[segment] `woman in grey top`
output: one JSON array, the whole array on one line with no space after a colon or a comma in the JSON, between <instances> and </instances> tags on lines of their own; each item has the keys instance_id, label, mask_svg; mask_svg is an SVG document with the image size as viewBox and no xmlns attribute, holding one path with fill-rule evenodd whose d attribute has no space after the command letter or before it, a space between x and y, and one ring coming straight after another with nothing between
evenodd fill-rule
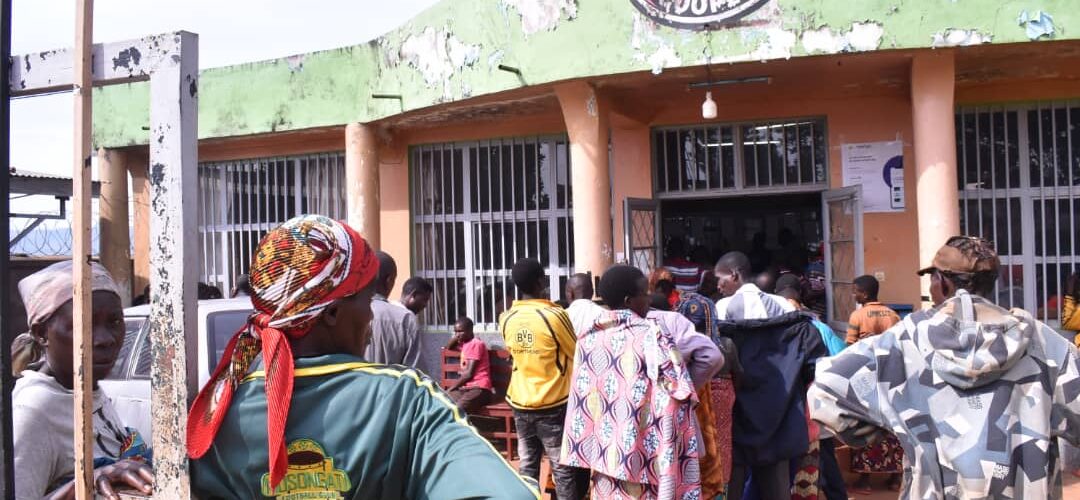
<instances>
[{"instance_id":1,"label":"woman in grey top","mask_svg":"<svg viewBox=\"0 0 1080 500\"><path fill-rule=\"evenodd\" d=\"M72 262L64 261L53 265L19 282L19 290L27 311L28 323L33 339L45 353L38 370L24 370L13 391L13 427L16 499L74 499L74 459L73 334L72 301L73 295ZM150 494L154 475L146 462L149 454L141 438L121 423L111 402L97 387L97 381L106 376L117 359L125 334L123 311L115 283L104 269L95 263L92 268L93 385L94 483L99 494L111 499L119 499L113 487L125 486Z\"/></svg>"}]
</instances>

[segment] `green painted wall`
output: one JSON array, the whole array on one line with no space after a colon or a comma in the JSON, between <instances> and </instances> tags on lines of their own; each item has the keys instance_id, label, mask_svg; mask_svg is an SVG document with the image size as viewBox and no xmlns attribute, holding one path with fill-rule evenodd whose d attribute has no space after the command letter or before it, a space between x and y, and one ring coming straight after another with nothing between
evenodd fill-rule
<instances>
[{"instance_id":1,"label":"green painted wall","mask_svg":"<svg viewBox=\"0 0 1080 500\"><path fill-rule=\"evenodd\" d=\"M754 61L827 53L1030 41L1024 27L1016 23L1020 11L1051 13L1056 30L1051 39L1080 38L1080 13L1075 0L773 0L736 27L705 33L660 26L646 20L628 0L445 0L384 37L362 45L261 62L206 70L201 73L199 129L200 138L234 136L376 120L409 110L515 88L523 84L516 75L496 69L500 63L522 69L524 84L536 84L589 76L704 64L707 53L714 63ZM147 143L148 84L142 83L94 89L94 135L97 146L114 147ZM371 98L374 93L403 95L402 101Z\"/></svg>"}]
</instances>

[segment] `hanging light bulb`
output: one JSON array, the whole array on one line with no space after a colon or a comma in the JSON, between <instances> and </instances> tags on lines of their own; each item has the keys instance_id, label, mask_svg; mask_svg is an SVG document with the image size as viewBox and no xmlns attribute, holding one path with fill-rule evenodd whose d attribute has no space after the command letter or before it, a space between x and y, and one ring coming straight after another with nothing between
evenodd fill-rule
<instances>
[{"instance_id":1,"label":"hanging light bulb","mask_svg":"<svg viewBox=\"0 0 1080 500\"><path fill-rule=\"evenodd\" d=\"M702 118L709 120L717 118L717 106L716 102L712 98L711 91L707 91L706 94L705 100L702 105Z\"/></svg>"}]
</instances>

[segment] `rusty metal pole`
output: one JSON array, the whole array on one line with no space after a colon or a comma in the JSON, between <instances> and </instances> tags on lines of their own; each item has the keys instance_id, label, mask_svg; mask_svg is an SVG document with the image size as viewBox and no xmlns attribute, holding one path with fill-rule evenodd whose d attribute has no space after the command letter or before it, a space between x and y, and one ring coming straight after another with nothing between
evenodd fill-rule
<instances>
[{"instance_id":1,"label":"rusty metal pole","mask_svg":"<svg viewBox=\"0 0 1080 500\"><path fill-rule=\"evenodd\" d=\"M76 498L90 500L93 496L92 416L93 389L92 385L93 355L90 272L91 244L91 172L90 157L92 76L91 72L92 20L93 0L79 0L76 8L75 45L73 67L75 161L73 167L74 219L73 231L74 295L73 305L75 425L74 429Z\"/></svg>"}]
</instances>

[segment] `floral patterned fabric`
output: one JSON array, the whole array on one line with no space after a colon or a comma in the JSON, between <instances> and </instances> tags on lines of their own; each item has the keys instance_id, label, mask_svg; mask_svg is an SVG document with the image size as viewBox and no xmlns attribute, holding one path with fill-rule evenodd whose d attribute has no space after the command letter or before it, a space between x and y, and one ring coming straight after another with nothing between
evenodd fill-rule
<instances>
[{"instance_id":1,"label":"floral patterned fabric","mask_svg":"<svg viewBox=\"0 0 1080 500\"><path fill-rule=\"evenodd\" d=\"M732 461L732 416L735 400L735 391L734 384L731 378L718 378L711 381L710 395L712 399L712 407L717 434L719 459L723 462L723 477L725 484L731 479Z\"/></svg>"},{"instance_id":2,"label":"floral patterned fabric","mask_svg":"<svg viewBox=\"0 0 1080 500\"><path fill-rule=\"evenodd\" d=\"M852 464L852 472L865 473L903 473L903 449L898 439L892 433L884 436L877 442L862 448L852 450L851 458Z\"/></svg>"},{"instance_id":3,"label":"floral patterned fabric","mask_svg":"<svg viewBox=\"0 0 1080 500\"><path fill-rule=\"evenodd\" d=\"M578 339L560 463L593 470L594 493L600 498L620 498L614 491L628 491L637 487L645 488L656 499L699 499L701 494L697 436L694 426L694 409L697 399L690 377L672 338L653 323L629 311L622 310L605 313ZM610 497L602 492L612 490Z\"/></svg>"}]
</instances>

